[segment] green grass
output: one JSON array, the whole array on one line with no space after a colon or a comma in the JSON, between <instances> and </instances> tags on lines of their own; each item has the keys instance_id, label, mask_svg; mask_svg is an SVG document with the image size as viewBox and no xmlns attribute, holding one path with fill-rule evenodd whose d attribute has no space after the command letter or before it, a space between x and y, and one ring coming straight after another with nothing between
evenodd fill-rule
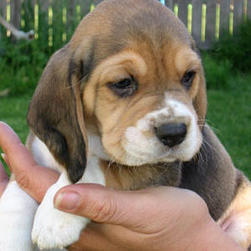
<instances>
[{"instance_id":1,"label":"green grass","mask_svg":"<svg viewBox=\"0 0 251 251\"><path fill-rule=\"evenodd\" d=\"M229 80L228 88L214 89L209 89L208 96L209 104L207 122L211 125L222 142L230 154L236 166L247 174L251 180L251 171L250 167L251 159L251 110L250 106L251 94L251 74L241 75L229 76ZM7 122L18 134L24 143L28 132L28 128L26 122L26 115L30 98L30 95L22 95L24 96L0 98L0 120Z\"/></svg>"},{"instance_id":2,"label":"green grass","mask_svg":"<svg viewBox=\"0 0 251 251\"><path fill-rule=\"evenodd\" d=\"M244 76L238 76L232 79L231 82L232 88L227 88L224 90L217 90L213 89L208 91L208 98L209 102L208 109L208 122L212 127L229 153L237 167L245 172L251 180L251 170L250 166L251 156L251 87L251 74Z\"/></svg>"},{"instance_id":3,"label":"green grass","mask_svg":"<svg viewBox=\"0 0 251 251\"><path fill-rule=\"evenodd\" d=\"M5 122L9 124L16 132L19 136L21 139L24 143L28 133L28 127L26 121L26 115L28 108L30 97L31 96L25 95L21 96L15 97L9 97L1 98L0 96L0 120Z\"/></svg>"}]
</instances>

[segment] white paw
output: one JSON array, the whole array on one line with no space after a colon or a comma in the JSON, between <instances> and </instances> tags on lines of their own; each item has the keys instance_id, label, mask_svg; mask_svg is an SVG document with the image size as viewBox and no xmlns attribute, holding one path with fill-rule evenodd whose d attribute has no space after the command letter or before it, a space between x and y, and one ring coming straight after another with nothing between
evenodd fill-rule
<instances>
[{"instance_id":1,"label":"white paw","mask_svg":"<svg viewBox=\"0 0 251 251\"><path fill-rule=\"evenodd\" d=\"M33 242L37 244L40 249L61 248L66 247L75 242L79 239L80 234L82 230L87 224L89 221L88 219L70 214L65 213L53 208L39 207L35 219L32 232L32 238Z\"/></svg>"},{"instance_id":2,"label":"white paw","mask_svg":"<svg viewBox=\"0 0 251 251\"><path fill-rule=\"evenodd\" d=\"M63 212L54 208L53 201L54 196L59 189L62 185L64 177L65 176L61 175L60 179L48 190L43 200L36 213L33 226L32 233L32 239L33 243L37 244L40 249L46 249L61 248L66 247L75 242L79 239L80 234L82 230L89 222L89 220L85 218L71 214Z\"/></svg>"},{"instance_id":3,"label":"white paw","mask_svg":"<svg viewBox=\"0 0 251 251\"><path fill-rule=\"evenodd\" d=\"M0 203L0 251L33 251L34 249L31 239L31 233L33 220L34 216L37 206L37 204L32 198L19 188L16 182L10 182L7 188L1 198Z\"/></svg>"}]
</instances>

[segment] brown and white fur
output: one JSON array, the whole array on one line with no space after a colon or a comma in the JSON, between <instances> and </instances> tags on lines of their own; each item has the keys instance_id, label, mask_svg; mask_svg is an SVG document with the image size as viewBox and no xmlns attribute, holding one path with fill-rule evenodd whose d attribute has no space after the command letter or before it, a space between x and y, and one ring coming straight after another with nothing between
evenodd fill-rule
<instances>
[{"instance_id":1,"label":"brown and white fur","mask_svg":"<svg viewBox=\"0 0 251 251\"><path fill-rule=\"evenodd\" d=\"M90 182L102 184L117 189L135 190L151 186L175 186L193 190L206 201L211 215L233 239L243 247L247 249L251 242L251 183L234 167L228 154L206 122L205 124L207 107L206 89L203 68L193 40L182 23L176 18L172 12L155 0L107 0L102 3L80 23L69 43L52 56L43 73L29 107L28 120L31 131L27 144L37 161L42 165L60 170L62 174L57 182L50 188L38 209L33 200L18 188L15 182L10 183L0 202L0 250L10 251L15 250L26 251L33 250L30 234L32 230L32 240L41 248L56 248L65 247L78 240L81 231L89 221L80 217L58 211L53 206L53 197L60 188L68 184L79 182ZM12 230L4 220L16 206L15 196L16 190L22 206L12 221ZM15 230L15 223L22 227ZM26 212L28 203L31 213ZM14 241L16 249L11 245Z\"/></svg>"}]
</instances>

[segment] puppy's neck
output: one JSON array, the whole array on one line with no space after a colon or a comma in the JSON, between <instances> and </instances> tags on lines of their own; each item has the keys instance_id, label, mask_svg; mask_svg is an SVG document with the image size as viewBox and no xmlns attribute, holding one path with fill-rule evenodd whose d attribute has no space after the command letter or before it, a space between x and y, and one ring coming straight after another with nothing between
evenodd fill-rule
<instances>
[{"instance_id":1,"label":"puppy's neck","mask_svg":"<svg viewBox=\"0 0 251 251\"><path fill-rule=\"evenodd\" d=\"M102 170L104 174L106 182L106 186L111 187L116 189L131 190L135 190L145 188L151 186L162 185L179 186L181 179L181 163L177 162L172 163L168 163L148 164L140 166L130 166L122 165L111 160L109 156L105 152L101 140L100 136L94 132L88 130L88 146L89 150L88 155L97 157L99 160L99 166Z\"/></svg>"},{"instance_id":2,"label":"puppy's neck","mask_svg":"<svg viewBox=\"0 0 251 251\"><path fill-rule=\"evenodd\" d=\"M127 166L112 162L100 159L100 166L105 176L107 186L117 189L130 190L136 190L146 188L146 187L166 185L175 186L179 186L181 179L181 163L177 162L171 163L163 163L153 164L138 166Z\"/></svg>"}]
</instances>

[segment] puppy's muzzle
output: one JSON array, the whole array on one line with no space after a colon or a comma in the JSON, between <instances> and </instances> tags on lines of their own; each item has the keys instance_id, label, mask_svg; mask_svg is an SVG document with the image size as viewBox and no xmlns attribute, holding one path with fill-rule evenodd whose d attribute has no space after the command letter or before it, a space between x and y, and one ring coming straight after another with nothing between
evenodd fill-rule
<instances>
[{"instance_id":1,"label":"puppy's muzzle","mask_svg":"<svg viewBox=\"0 0 251 251\"><path fill-rule=\"evenodd\" d=\"M164 145L169 147L173 147L182 143L184 140L186 136L187 132L187 126L183 123L166 123L154 128L156 136Z\"/></svg>"}]
</instances>

